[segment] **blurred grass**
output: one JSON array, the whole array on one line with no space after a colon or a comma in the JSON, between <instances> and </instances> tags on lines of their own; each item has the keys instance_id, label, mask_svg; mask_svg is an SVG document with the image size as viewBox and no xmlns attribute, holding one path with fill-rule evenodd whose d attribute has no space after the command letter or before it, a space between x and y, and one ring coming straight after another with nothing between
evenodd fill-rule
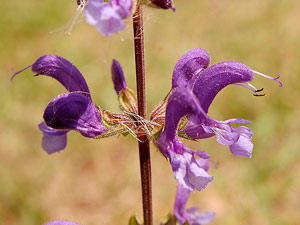
<instances>
[{"instance_id":1,"label":"blurred grass","mask_svg":"<svg viewBox=\"0 0 300 225\"><path fill-rule=\"evenodd\" d=\"M82 22L75 26L70 37L64 35L64 30L52 32L65 26L76 11L75 1L64 2L56 0L2 1L0 11L0 48L0 71L1 75L0 90L0 224L11 225L40 225L49 220L60 219L69 219L84 225L97 225L126 224L130 215L137 213L141 216L141 197L137 145L133 138L112 138L99 141L86 139L74 132L70 132L67 149L61 153L47 156L40 147L41 135L36 126L42 119L43 110L49 101L64 90L56 81L48 78L34 78L29 70L25 71L10 84L11 68L18 70L34 62L39 56L50 53L62 56L74 63L84 75L89 85L95 102L105 109L118 110L117 100L110 79L110 63L113 57L120 61L124 69L129 87L135 88L132 31L129 18L126 31L109 38L101 37L93 28ZM198 205L203 210L216 210L217 216L212 224L235 225L245 224L276 225L287 225L298 224L300 220L300 107L299 100L300 62L300 7L297 0L255 0L249 1L227 0L203 0L183 1L175 0L176 12L145 8L145 19L148 109L150 112L169 90L173 68L177 60L189 49L199 47L207 49L211 54L212 63L227 60L241 61L256 70L274 76L280 74L284 86L279 89L276 83L259 77L252 83L259 87L264 87L268 96L260 98L252 97L250 92L240 87L228 87L219 94L211 107L210 115L219 120L239 117L251 119L255 147L252 160L231 156L227 147L218 145L214 138L196 143L187 143L191 148L207 150L218 165L209 172L216 178L204 191L192 195L189 205ZM154 211L155 224L172 209L176 185L168 162L152 147Z\"/></svg>"}]
</instances>

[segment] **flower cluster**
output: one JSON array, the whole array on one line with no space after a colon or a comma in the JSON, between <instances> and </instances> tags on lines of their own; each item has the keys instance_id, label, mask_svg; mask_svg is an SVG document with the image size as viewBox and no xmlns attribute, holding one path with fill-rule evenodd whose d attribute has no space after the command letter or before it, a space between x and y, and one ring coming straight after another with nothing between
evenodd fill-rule
<instances>
[{"instance_id":1,"label":"flower cluster","mask_svg":"<svg viewBox=\"0 0 300 225\"><path fill-rule=\"evenodd\" d=\"M136 139L139 134L144 133L156 144L161 152L169 161L178 183L178 188L174 210L177 220L182 224L186 221L194 225L206 224L213 219L214 213L197 214L195 208L184 210L190 192L195 190L202 191L214 178L207 172L210 166L209 155L204 151L197 151L189 149L179 140L179 136L193 140L216 136L216 140L221 144L229 146L231 153L238 156L251 157L253 148L252 133L249 128L242 126L234 128L230 125L234 123L244 123L249 125L250 121L241 118L218 121L211 118L207 115L209 107L215 97L222 89L231 84L235 84L247 87L257 95L260 91L249 83L254 77L254 71L242 63L231 61L221 62L209 67L210 59L208 52L200 48L191 50L180 58L175 66L172 79L172 88L169 94L151 114L149 122L137 115L137 105L135 95L127 86L122 68L118 61L112 60L112 79L119 101L122 113L114 113L100 108L93 103L88 86L83 76L75 66L64 58L53 55L46 55L39 58L30 67L36 75L50 76L62 84L69 91L56 97L47 105L44 114L44 122L40 123L39 127L43 134L42 146L49 155L65 148L67 139L66 134L71 130L75 130L83 136L90 138L100 138L122 133L131 133ZM281 84L278 79L259 74L274 80ZM24 70L15 73L12 79L19 73ZM61 224L57 222L52 224Z\"/></svg>"}]
</instances>

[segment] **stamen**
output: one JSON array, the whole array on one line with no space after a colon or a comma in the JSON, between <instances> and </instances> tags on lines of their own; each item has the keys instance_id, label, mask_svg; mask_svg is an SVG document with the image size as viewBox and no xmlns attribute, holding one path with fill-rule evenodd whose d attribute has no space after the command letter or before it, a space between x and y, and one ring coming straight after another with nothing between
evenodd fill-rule
<instances>
[{"instance_id":1,"label":"stamen","mask_svg":"<svg viewBox=\"0 0 300 225\"><path fill-rule=\"evenodd\" d=\"M197 75L203 71L204 69L205 68L201 68L197 70L192 74Z\"/></svg>"},{"instance_id":2,"label":"stamen","mask_svg":"<svg viewBox=\"0 0 300 225\"><path fill-rule=\"evenodd\" d=\"M253 96L259 97L267 95L265 94L253 94Z\"/></svg>"},{"instance_id":3,"label":"stamen","mask_svg":"<svg viewBox=\"0 0 300 225\"><path fill-rule=\"evenodd\" d=\"M20 73L31 67L33 64L32 64L28 66L20 70L21 71L14 72L12 68L11 71L13 74L13 76L11 78L11 82L12 82L15 76Z\"/></svg>"},{"instance_id":4,"label":"stamen","mask_svg":"<svg viewBox=\"0 0 300 225\"><path fill-rule=\"evenodd\" d=\"M247 82L246 83L247 85L255 90L255 92L260 92L264 90L264 88L258 89L253 85Z\"/></svg>"},{"instance_id":5,"label":"stamen","mask_svg":"<svg viewBox=\"0 0 300 225\"><path fill-rule=\"evenodd\" d=\"M264 96L267 94L258 94L256 93L260 92L264 90L264 88L258 89L253 85L247 82L244 83L246 84L241 83L237 83L234 85L237 85L242 86L252 91L253 92L254 92L253 96Z\"/></svg>"},{"instance_id":6,"label":"stamen","mask_svg":"<svg viewBox=\"0 0 300 225\"><path fill-rule=\"evenodd\" d=\"M246 84L242 83L238 83L234 84L237 85L242 86L250 90L255 94L252 95L257 96L265 96L265 94L258 94L256 93L260 92L264 90L264 88L258 89L253 85L247 82L244 83Z\"/></svg>"},{"instance_id":7,"label":"stamen","mask_svg":"<svg viewBox=\"0 0 300 225\"><path fill-rule=\"evenodd\" d=\"M143 126L148 136L151 137L152 135L147 125L147 123L148 121L142 117L136 114L128 112L124 112L134 117L137 121L138 122Z\"/></svg>"},{"instance_id":8,"label":"stamen","mask_svg":"<svg viewBox=\"0 0 300 225\"><path fill-rule=\"evenodd\" d=\"M129 128L126 124L121 122L120 124L126 128L129 132L137 141L142 142L140 139L139 140L137 136L134 132L134 131Z\"/></svg>"},{"instance_id":9,"label":"stamen","mask_svg":"<svg viewBox=\"0 0 300 225\"><path fill-rule=\"evenodd\" d=\"M264 88L260 88L262 89L259 89L255 92L260 92L264 90Z\"/></svg>"},{"instance_id":10,"label":"stamen","mask_svg":"<svg viewBox=\"0 0 300 225\"><path fill-rule=\"evenodd\" d=\"M282 83L278 80L280 77L280 75L279 75L276 77L275 78L264 74L254 70L252 70L253 72L259 75L272 80L277 81L275 82L279 83L279 86L282 87Z\"/></svg>"},{"instance_id":11,"label":"stamen","mask_svg":"<svg viewBox=\"0 0 300 225\"><path fill-rule=\"evenodd\" d=\"M73 18L69 27L66 32L66 34L70 36L71 35L71 31L73 28L75 24L77 24L78 19L80 15L84 9L85 5L85 0L80 0L80 1L78 0L77 3L78 5L75 16ZM81 4L78 4L79 3Z\"/></svg>"}]
</instances>

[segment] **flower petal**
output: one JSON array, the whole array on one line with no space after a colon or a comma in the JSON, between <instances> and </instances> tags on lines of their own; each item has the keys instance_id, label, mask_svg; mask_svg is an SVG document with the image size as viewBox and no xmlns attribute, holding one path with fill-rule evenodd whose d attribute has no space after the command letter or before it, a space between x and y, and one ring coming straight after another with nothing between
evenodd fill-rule
<instances>
[{"instance_id":1,"label":"flower petal","mask_svg":"<svg viewBox=\"0 0 300 225\"><path fill-rule=\"evenodd\" d=\"M51 222L46 223L43 225L80 225L78 224L73 222L67 221L53 221Z\"/></svg>"},{"instance_id":2,"label":"flower petal","mask_svg":"<svg viewBox=\"0 0 300 225\"><path fill-rule=\"evenodd\" d=\"M99 19L99 15L101 15L101 9L107 5L107 3L103 3L103 1L101 0L89 0L87 5L85 7L85 11L84 16L85 14L86 23L91 24L89 25L96 26L97 24Z\"/></svg>"},{"instance_id":3,"label":"flower petal","mask_svg":"<svg viewBox=\"0 0 300 225\"><path fill-rule=\"evenodd\" d=\"M89 98L90 98L90 92L86 82L84 78L78 69L71 63L67 60L59 56L53 55L45 55L36 60L36 61L32 66L32 71L38 75L44 75L49 76L55 79L61 83L69 92L77 92L81 93Z\"/></svg>"},{"instance_id":4,"label":"flower petal","mask_svg":"<svg viewBox=\"0 0 300 225\"><path fill-rule=\"evenodd\" d=\"M173 90L168 98L168 102L166 108L166 114L165 125L164 130L161 136L166 136L167 140L173 140L178 137L177 136L177 128L180 121L183 116L191 114L201 115L205 116L206 115L202 108L201 107L197 99L189 89L183 87L179 87L174 89Z\"/></svg>"},{"instance_id":5,"label":"flower petal","mask_svg":"<svg viewBox=\"0 0 300 225\"><path fill-rule=\"evenodd\" d=\"M132 6L133 4L133 0L112 0L110 3L110 5L117 8L118 12L122 19L124 19L130 16L131 14Z\"/></svg>"},{"instance_id":6,"label":"flower petal","mask_svg":"<svg viewBox=\"0 0 300 225\"><path fill-rule=\"evenodd\" d=\"M193 151L183 145L184 144L178 140L177 131L178 124L182 117L188 114L201 114L203 111L194 95L193 95L189 89L178 87L173 90L169 96L166 111L166 118L164 130L158 138L156 143L163 154L169 158L173 170L175 174L175 178L179 183L189 190L193 190L195 189L200 190L206 187L207 184L212 181L213 178L198 164L195 158L195 154L205 159L209 158L209 156L206 152L200 151Z\"/></svg>"},{"instance_id":7,"label":"flower petal","mask_svg":"<svg viewBox=\"0 0 300 225\"><path fill-rule=\"evenodd\" d=\"M210 212L200 213L196 212L200 209L198 207L194 207L187 209L186 210L186 206L190 193L190 191L186 189L182 186L178 185L176 193L176 197L175 201L174 210L173 210L176 217L176 218L181 225L185 223L187 220L190 225L199 225L206 224L210 223L213 219L215 215L215 212Z\"/></svg>"},{"instance_id":8,"label":"flower petal","mask_svg":"<svg viewBox=\"0 0 300 225\"><path fill-rule=\"evenodd\" d=\"M186 213L188 214L188 221L190 225L203 225L211 223L214 218L216 213L214 212L205 212L203 213L191 212L190 213L189 208Z\"/></svg>"},{"instance_id":9,"label":"flower petal","mask_svg":"<svg viewBox=\"0 0 300 225\"><path fill-rule=\"evenodd\" d=\"M240 135L238 140L234 144L230 146L230 150L232 153L233 154L238 156L242 156L246 157L251 158L253 149L252 136L253 134L249 128L242 126L237 128L233 128L234 130L234 132L238 132Z\"/></svg>"},{"instance_id":10,"label":"flower petal","mask_svg":"<svg viewBox=\"0 0 300 225\"><path fill-rule=\"evenodd\" d=\"M228 61L226 62L221 62L214 65L204 70L202 73L198 74L196 78L189 82L188 86L193 92L197 97L202 107L207 114L208 110L211 103L220 90L221 90L229 84L240 83L251 81L255 77L251 69L245 65L241 63L232 61Z\"/></svg>"},{"instance_id":11,"label":"flower petal","mask_svg":"<svg viewBox=\"0 0 300 225\"><path fill-rule=\"evenodd\" d=\"M170 162L175 175L175 179L179 182L177 183L190 191L192 191L196 190L200 191L206 187L213 179L213 177L208 174L196 161L194 156L194 152L190 150L182 154L174 153L175 152L170 152Z\"/></svg>"},{"instance_id":12,"label":"flower petal","mask_svg":"<svg viewBox=\"0 0 300 225\"><path fill-rule=\"evenodd\" d=\"M172 83L172 88L179 87L183 87L187 86L188 82L194 75L199 73L200 72L208 66L210 62L210 58L209 53L205 50L200 48L196 48L191 50L186 53L180 58L176 64L173 72Z\"/></svg>"},{"instance_id":13,"label":"flower petal","mask_svg":"<svg viewBox=\"0 0 300 225\"><path fill-rule=\"evenodd\" d=\"M176 217L178 221L182 224L186 221L185 214L186 206L188 199L190 195L190 191L182 186L183 185L177 185L177 188L175 201L174 208L173 210Z\"/></svg>"},{"instance_id":14,"label":"flower petal","mask_svg":"<svg viewBox=\"0 0 300 225\"><path fill-rule=\"evenodd\" d=\"M119 96L121 91L126 89L127 87L126 80L125 82L124 74L122 68L120 64L117 60L113 60L111 69L112 73L112 78L114 86L114 88L118 96Z\"/></svg>"},{"instance_id":15,"label":"flower petal","mask_svg":"<svg viewBox=\"0 0 300 225\"><path fill-rule=\"evenodd\" d=\"M231 145L237 142L240 136L239 132L232 132L234 131L232 127L230 125L226 124L217 124L219 125L213 128L214 132L216 135L217 139L216 139L218 143L225 145Z\"/></svg>"},{"instance_id":16,"label":"flower petal","mask_svg":"<svg viewBox=\"0 0 300 225\"><path fill-rule=\"evenodd\" d=\"M54 129L48 126L43 122L41 122L38 126L41 131L43 132L42 145L43 149L49 154L51 154L59 151L64 149L66 147L67 139L67 135L66 135L68 131Z\"/></svg>"},{"instance_id":17,"label":"flower petal","mask_svg":"<svg viewBox=\"0 0 300 225\"><path fill-rule=\"evenodd\" d=\"M98 110L94 105L90 99L80 94L72 92L74 93L69 93L60 95L54 99L50 102L45 110L44 115L44 119L47 125L53 128L58 129L69 129L79 131L83 136L93 138L109 130L102 124L101 116Z\"/></svg>"},{"instance_id":18,"label":"flower petal","mask_svg":"<svg viewBox=\"0 0 300 225\"><path fill-rule=\"evenodd\" d=\"M96 0L89 0L89 1L85 8L85 14L86 22L91 25L96 27L96 28L99 32L105 36L109 36L115 33L124 29L125 25L123 21L124 17L125 16L129 14L127 8L128 3L124 4L121 4L115 1L114 0L114 4L99 2Z\"/></svg>"}]
</instances>

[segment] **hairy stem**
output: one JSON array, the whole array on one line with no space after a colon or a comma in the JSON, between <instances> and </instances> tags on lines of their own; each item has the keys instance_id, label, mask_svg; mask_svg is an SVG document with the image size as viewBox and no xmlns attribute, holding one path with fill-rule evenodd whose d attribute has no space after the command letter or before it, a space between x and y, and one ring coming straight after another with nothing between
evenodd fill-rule
<instances>
[{"instance_id":1,"label":"hairy stem","mask_svg":"<svg viewBox=\"0 0 300 225\"><path fill-rule=\"evenodd\" d=\"M143 15L142 6L138 0L138 5L136 10L133 16L134 44L135 53L136 71L137 94L138 104L138 111L140 116L146 118L146 102L145 79L145 72L144 49L144 38L143 19ZM140 163L141 179L142 193L143 209L143 213L144 225L153 225L152 212L152 197L151 174L151 168L150 153L149 140L145 134L142 134L137 137L142 141L138 143L139 145L139 155Z\"/></svg>"}]
</instances>

